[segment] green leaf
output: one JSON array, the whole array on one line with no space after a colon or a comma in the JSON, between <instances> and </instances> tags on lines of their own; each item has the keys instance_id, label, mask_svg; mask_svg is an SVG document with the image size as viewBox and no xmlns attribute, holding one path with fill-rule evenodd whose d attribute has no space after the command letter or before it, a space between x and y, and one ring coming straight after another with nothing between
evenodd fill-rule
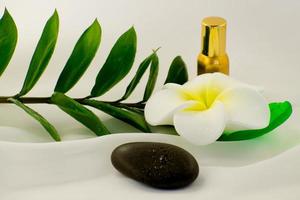
<instances>
[{"instance_id":1,"label":"green leaf","mask_svg":"<svg viewBox=\"0 0 300 200\"><path fill-rule=\"evenodd\" d=\"M121 101L127 99L131 94L134 90L140 81L145 72L150 65L154 55L154 53L151 54L151 55L144 59L140 65L139 66L137 71L135 75L128 86L127 87L125 93L121 99L119 100Z\"/></svg>"},{"instance_id":2,"label":"green leaf","mask_svg":"<svg viewBox=\"0 0 300 200\"><path fill-rule=\"evenodd\" d=\"M143 101L144 102L146 102L150 97L154 89L156 82L158 74L159 68L159 61L158 57L156 53L154 53L151 64L150 68L150 72L149 75L148 80L144 94Z\"/></svg>"},{"instance_id":3,"label":"green leaf","mask_svg":"<svg viewBox=\"0 0 300 200\"><path fill-rule=\"evenodd\" d=\"M13 103L15 104L22 109L32 117L38 121L48 132L52 138L56 141L61 141L61 139L57 131L53 125L48 122L45 118L38 113L32 109L25 105L17 99L9 98L8 100Z\"/></svg>"},{"instance_id":4,"label":"green leaf","mask_svg":"<svg viewBox=\"0 0 300 200\"><path fill-rule=\"evenodd\" d=\"M283 102L277 103L270 103L269 106L271 114L270 122L268 126L266 128L255 130L249 130L239 131L228 134L224 134L217 140L222 141L231 141L246 140L254 138L259 137L270 132L281 125L282 124L291 116L292 112L292 105L287 101Z\"/></svg>"},{"instance_id":5,"label":"green leaf","mask_svg":"<svg viewBox=\"0 0 300 200\"><path fill-rule=\"evenodd\" d=\"M91 92L91 97L97 97L103 94L109 90L127 75L131 68L133 64L136 52L137 40L135 31L133 27L126 32L122 35L120 37L115 44L110 52L108 57L100 71L97 76L95 84Z\"/></svg>"},{"instance_id":6,"label":"green leaf","mask_svg":"<svg viewBox=\"0 0 300 200\"><path fill-rule=\"evenodd\" d=\"M101 39L101 28L99 23L96 19L93 23L81 36L77 42L70 57L69 58L62 72L59 77L58 81L56 85L55 90L57 92L65 93L71 89L75 85L85 72L92 61L99 47Z\"/></svg>"},{"instance_id":7,"label":"green leaf","mask_svg":"<svg viewBox=\"0 0 300 200\"><path fill-rule=\"evenodd\" d=\"M51 101L56 105L62 110L68 114L81 123L91 130L97 135L100 136L110 134L109 130L105 127L98 117L91 111L76 101L62 93L55 92L51 97Z\"/></svg>"},{"instance_id":8,"label":"green leaf","mask_svg":"<svg viewBox=\"0 0 300 200\"><path fill-rule=\"evenodd\" d=\"M28 71L22 88L20 92L17 96L22 96L28 93L34 86L46 68L54 51L58 35L59 25L59 19L56 9L54 13L51 17L50 17L45 26L34 53L30 63Z\"/></svg>"},{"instance_id":9,"label":"green leaf","mask_svg":"<svg viewBox=\"0 0 300 200\"><path fill-rule=\"evenodd\" d=\"M188 81L188 74L186 66L184 62L180 56L176 56L178 57L175 57L171 64L171 65L169 69L168 74L166 79L165 84L168 83L176 83L181 85Z\"/></svg>"},{"instance_id":10,"label":"green leaf","mask_svg":"<svg viewBox=\"0 0 300 200\"><path fill-rule=\"evenodd\" d=\"M150 128L149 127L144 118L143 113L129 109L118 107L111 105L110 104L95 100L84 100L84 104L91 106L100 110L110 115L131 125L144 132L151 132Z\"/></svg>"},{"instance_id":11,"label":"green leaf","mask_svg":"<svg viewBox=\"0 0 300 200\"><path fill-rule=\"evenodd\" d=\"M15 49L17 42L18 34L16 25L13 19L9 13L7 9L5 9L4 14L0 20L0 77L4 71L9 63L11 59Z\"/></svg>"}]
</instances>

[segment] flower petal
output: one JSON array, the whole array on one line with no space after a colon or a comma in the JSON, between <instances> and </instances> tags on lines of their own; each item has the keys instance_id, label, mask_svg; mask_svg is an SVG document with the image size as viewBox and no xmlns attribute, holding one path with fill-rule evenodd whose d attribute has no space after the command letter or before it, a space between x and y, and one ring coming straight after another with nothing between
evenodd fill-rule
<instances>
[{"instance_id":1,"label":"flower petal","mask_svg":"<svg viewBox=\"0 0 300 200\"><path fill-rule=\"evenodd\" d=\"M220 101L224 104L228 119L227 124L225 130L228 131L233 131L253 129L257 129L264 128L268 125L270 118L270 113L267 101L264 98L259 92L253 89L246 87L237 87L231 88L226 90L217 97L216 100Z\"/></svg>"},{"instance_id":2,"label":"flower petal","mask_svg":"<svg viewBox=\"0 0 300 200\"><path fill-rule=\"evenodd\" d=\"M196 100L199 101L203 101L205 100L206 88L207 82L210 78L211 75L207 74L202 74L204 75L199 76L188 82L187 82L181 86L180 91L180 92L187 102L192 100L192 101ZM167 87L174 87L171 85ZM203 103L205 103L204 101Z\"/></svg>"},{"instance_id":3,"label":"flower petal","mask_svg":"<svg viewBox=\"0 0 300 200\"><path fill-rule=\"evenodd\" d=\"M233 87L246 87L255 90L259 92L263 92L264 90L264 88L260 86L251 85L240 81L222 73L216 72L217 73L213 73L213 77L210 83L210 85L214 86L218 86L224 89L230 88Z\"/></svg>"},{"instance_id":4,"label":"flower petal","mask_svg":"<svg viewBox=\"0 0 300 200\"><path fill-rule=\"evenodd\" d=\"M144 110L145 116L146 121L150 124L153 125L173 125L173 115L175 110L187 101L185 99L183 96L180 91L180 85L176 86L176 84L171 84L169 89L168 84L167 84L163 90L159 91L151 96L147 102Z\"/></svg>"},{"instance_id":5,"label":"flower petal","mask_svg":"<svg viewBox=\"0 0 300 200\"><path fill-rule=\"evenodd\" d=\"M184 89L192 90L193 91L197 91L202 90L203 87L206 87L208 81L212 78L215 73L204 73L206 74L202 74L189 81L182 85Z\"/></svg>"},{"instance_id":6,"label":"flower petal","mask_svg":"<svg viewBox=\"0 0 300 200\"><path fill-rule=\"evenodd\" d=\"M216 72L218 73L213 73L211 78L207 85L206 99L207 105L211 105L216 99L218 95L222 93L224 91L230 88L237 87L246 87L252 89L257 88L254 86L252 86L241 82L229 76L222 73L220 73Z\"/></svg>"},{"instance_id":7,"label":"flower petal","mask_svg":"<svg viewBox=\"0 0 300 200\"><path fill-rule=\"evenodd\" d=\"M229 88L236 87L247 87L253 89L257 87L253 86L241 82L230 77L229 76L222 73L217 72L215 73L209 73L203 74L184 84L183 86L183 90L184 90L186 94L186 98L190 100L205 100L205 105L209 106L214 102L217 96L225 90Z\"/></svg>"},{"instance_id":8,"label":"flower petal","mask_svg":"<svg viewBox=\"0 0 300 200\"><path fill-rule=\"evenodd\" d=\"M174 124L175 128L179 135L180 135L192 143L199 145L204 145L212 143L216 141L222 134L224 130L226 122L226 119L224 105L220 102L215 102L210 109L202 111L194 111L189 109L189 107L185 108L186 109L178 110L174 115Z\"/></svg>"},{"instance_id":9,"label":"flower petal","mask_svg":"<svg viewBox=\"0 0 300 200\"><path fill-rule=\"evenodd\" d=\"M168 89L181 90L182 85L181 85L174 83L168 83L164 85L163 85L162 89Z\"/></svg>"}]
</instances>

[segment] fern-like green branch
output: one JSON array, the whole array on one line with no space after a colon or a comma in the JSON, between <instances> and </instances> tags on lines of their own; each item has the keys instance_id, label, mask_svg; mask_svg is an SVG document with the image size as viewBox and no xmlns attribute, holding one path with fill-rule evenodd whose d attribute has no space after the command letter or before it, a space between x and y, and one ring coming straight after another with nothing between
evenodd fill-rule
<instances>
[{"instance_id":1,"label":"fern-like green branch","mask_svg":"<svg viewBox=\"0 0 300 200\"><path fill-rule=\"evenodd\" d=\"M84 74L95 56L100 46L102 29L97 19L85 30L78 40L59 77L52 95L48 97L24 97L37 83L47 66L54 52L59 30L59 17L56 9L53 14L46 23L33 55L22 87L19 93L13 96L0 97L0 103L14 103L35 119L41 124L54 140L60 141L61 139L55 127L44 117L25 104L52 104L57 106L63 111L82 124L99 136L110 134L110 132L98 117L90 110L86 106L93 107L127 123L144 132L151 132L150 128L146 122L144 116L143 111L145 103L152 93L157 79L159 64L159 59L157 54L157 50L150 54L139 66L136 74L128 86L125 93L119 100L114 102L103 101L92 99L98 97L109 91L129 73L134 63L136 53L137 41L136 30L132 27L120 36L112 48L104 64L101 68L98 74L90 94L82 98L71 98L65 94L77 83ZM4 72L15 50L18 35L16 24L6 8L0 22L0 75ZM136 103L123 103L132 93L149 67L150 67L148 80L143 99ZM182 65L182 70L186 71L186 67Z\"/></svg>"}]
</instances>

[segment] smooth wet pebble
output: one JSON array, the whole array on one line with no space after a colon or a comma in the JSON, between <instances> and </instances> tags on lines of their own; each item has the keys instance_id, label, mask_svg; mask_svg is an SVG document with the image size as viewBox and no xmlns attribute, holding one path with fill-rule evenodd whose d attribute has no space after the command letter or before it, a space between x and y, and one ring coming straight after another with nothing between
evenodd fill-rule
<instances>
[{"instance_id":1,"label":"smooth wet pebble","mask_svg":"<svg viewBox=\"0 0 300 200\"><path fill-rule=\"evenodd\" d=\"M194 157L187 151L179 147L170 144L149 142L135 142L133 143L127 143L119 146L112 152L111 161L114 167L123 174L131 178L156 188L169 189L174 189L184 187L192 183L197 177L199 173L199 167Z\"/></svg>"}]
</instances>

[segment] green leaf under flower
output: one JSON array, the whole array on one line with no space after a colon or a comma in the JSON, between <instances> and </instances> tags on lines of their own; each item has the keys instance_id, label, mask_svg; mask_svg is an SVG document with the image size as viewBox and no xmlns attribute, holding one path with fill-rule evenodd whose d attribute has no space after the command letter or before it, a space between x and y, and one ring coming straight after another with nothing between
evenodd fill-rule
<instances>
[{"instance_id":1,"label":"green leaf under flower","mask_svg":"<svg viewBox=\"0 0 300 200\"><path fill-rule=\"evenodd\" d=\"M225 133L217 140L222 141L233 141L246 140L256 138L266 134L270 132L281 125L282 124L291 116L292 112L292 106L290 102L286 101L284 102L278 102L270 103L269 105L271 116L269 125L265 128L256 130L247 130L239 131L231 133Z\"/></svg>"}]
</instances>

